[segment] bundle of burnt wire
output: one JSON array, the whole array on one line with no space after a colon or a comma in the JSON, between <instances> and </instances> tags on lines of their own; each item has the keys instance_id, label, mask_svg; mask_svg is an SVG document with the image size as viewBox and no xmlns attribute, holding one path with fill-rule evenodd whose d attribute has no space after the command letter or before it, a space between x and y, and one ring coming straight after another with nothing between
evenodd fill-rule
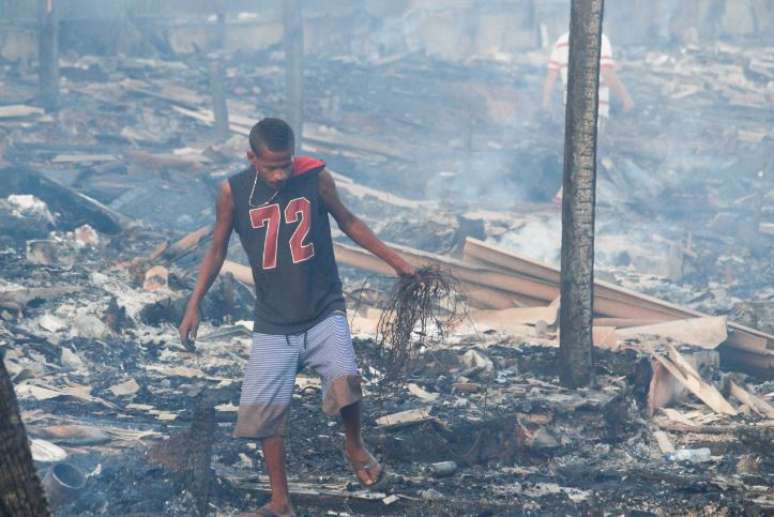
<instances>
[{"instance_id":1,"label":"bundle of burnt wire","mask_svg":"<svg viewBox=\"0 0 774 517\"><path fill-rule=\"evenodd\" d=\"M401 277L396 283L379 320L377 327L377 341L381 354L381 365L384 370L384 380L388 383L409 371L415 364L422 351L426 349L430 336L434 333L441 341L451 325L461 320L464 315L463 305L458 292L458 283L452 275L435 266L420 268L413 277Z\"/></svg>"}]
</instances>

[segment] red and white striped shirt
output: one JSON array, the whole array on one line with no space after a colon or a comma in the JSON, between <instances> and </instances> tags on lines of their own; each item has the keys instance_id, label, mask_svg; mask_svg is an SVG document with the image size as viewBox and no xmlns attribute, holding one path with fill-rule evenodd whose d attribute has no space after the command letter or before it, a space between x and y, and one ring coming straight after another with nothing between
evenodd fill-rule
<instances>
[{"instance_id":1,"label":"red and white striped shirt","mask_svg":"<svg viewBox=\"0 0 774 517\"><path fill-rule=\"evenodd\" d=\"M559 37L553 47L548 66L550 70L559 70L565 87L565 102L566 100L566 90L568 69L569 53L569 32ZM600 64L601 68L610 67L615 67L612 48L609 40L605 34L602 34ZM604 80L600 77L599 100L599 117L609 117L610 90L608 86L604 84Z\"/></svg>"}]
</instances>

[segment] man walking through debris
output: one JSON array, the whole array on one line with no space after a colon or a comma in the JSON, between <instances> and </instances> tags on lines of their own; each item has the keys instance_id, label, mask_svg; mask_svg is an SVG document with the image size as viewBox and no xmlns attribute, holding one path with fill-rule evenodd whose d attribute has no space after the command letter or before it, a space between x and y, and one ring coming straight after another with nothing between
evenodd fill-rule
<instances>
[{"instance_id":1,"label":"man walking through debris","mask_svg":"<svg viewBox=\"0 0 774 517\"><path fill-rule=\"evenodd\" d=\"M604 129L610 116L610 90L621 100L623 112L629 112L634 108L635 104L626 88L616 73L612 47L607 36L602 34L600 61L600 72L598 118L599 129ZM543 109L547 111L551 109L553 93L557 79L561 76L564 89L563 98L566 103L566 96L568 77L569 49L569 32L559 37L553 46L543 87L542 101ZM562 188L560 187L553 199L554 204L561 205L562 201Z\"/></svg>"},{"instance_id":2,"label":"man walking through debris","mask_svg":"<svg viewBox=\"0 0 774 517\"><path fill-rule=\"evenodd\" d=\"M609 118L610 90L621 100L623 111L628 112L632 110L635 105L630 95L616 73L612 47L607 36L603 33L601 46L600 65L599 110L598 116L603 127ZM569 56L569 32L562 35L555 43L552 50L543 87L543 108L547 110L551 108L551 100L557 79L560 75L564 86L564 99L566 103L566 93Z\"/></svg>"},{"instance_id":3,"label":"man walking through debris","mask_svg":"<svg viewBox=\"0 0 774 517\"><path fill-rule=\"evenodd\" d=\"M383 468L364 446L361 435L361 388L334 254L328 215L332 215L345 234L393 267L399 275L414 275L414 268L377 238L373 232L344 206L338 196L333 176L326 170L324 161L295 155L293 130L283 120L267 118L257 123L250 132L248 157L251 167L231 177L222 185L216 205L216 220L212 243L202 262L196 284L179 329L182 343L190 348L199 326L199 303L216 278L225 259L232 229L236 231L249 258L255 284L256 296L253 343L243 382L235 436L261 440L272 489L272 500L258 511L257 515L294 515L289 499L285 467L284 437L287 431L287 417L297 369L306 365L314 368L323 378L323 411L330 416L341 414L346 435L345 454L360 483L370 489L383 477Z\"/></svg>"}]
</instances>

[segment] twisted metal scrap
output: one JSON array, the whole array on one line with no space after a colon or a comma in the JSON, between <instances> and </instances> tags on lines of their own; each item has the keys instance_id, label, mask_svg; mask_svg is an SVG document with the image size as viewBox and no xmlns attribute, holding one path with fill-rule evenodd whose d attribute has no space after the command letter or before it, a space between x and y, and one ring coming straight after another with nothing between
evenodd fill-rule
<instances>
[{"instance_id":1,"label":"twisted metal scrap","mask_svg":"<svg viewBox=\"0 0 774 517\"><path fill-rule=\"evenodd\" d=\"M376 341L381 351L382 361L386 380L396 379L400 373L406 372L417 360L427 340L429 327L436 326L442 340L448 328L464 316L458 294L457 281L452 275L436 266L430 266L419 269L414 277L401 277L396 284L377 325L377 334Z\"/></svg>"}]
</instances>

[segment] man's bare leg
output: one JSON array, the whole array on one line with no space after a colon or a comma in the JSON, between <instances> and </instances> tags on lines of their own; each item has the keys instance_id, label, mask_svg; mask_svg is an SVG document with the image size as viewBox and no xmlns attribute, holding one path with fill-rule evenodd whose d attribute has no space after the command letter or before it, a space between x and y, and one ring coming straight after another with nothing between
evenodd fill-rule
<instances>
[{"instance_id":1,"label":"man's bare leg","mask_svg":"<svg viewBox=\"0 0 774 517\"><path fill-rule=\"evenodd\" d=\"M346 439L346 454L352 459L359 463L367 463L371 457L362 439L361 430L361 403L357 402L348 406L342 408L340 412L343 421ZM370 485L374 483L378 480L380 474L379 470L374 471L363 469L361 471L366 485Z\"/></svg>"},{"instance_id":2,"label":"man's bare leg","mask_svg":"<svg viewBox=\"0 0 774 517\"><path fill-rule=\"evenodd\" d=\"M271 500L266 507L275 513L286 513L290 512L292 508L290 504L285 464L285 456L284 437L280 436L276 436L262 439L262 447L264 456L271 485L272 493Z\"/></svg>"}]
</instances>

